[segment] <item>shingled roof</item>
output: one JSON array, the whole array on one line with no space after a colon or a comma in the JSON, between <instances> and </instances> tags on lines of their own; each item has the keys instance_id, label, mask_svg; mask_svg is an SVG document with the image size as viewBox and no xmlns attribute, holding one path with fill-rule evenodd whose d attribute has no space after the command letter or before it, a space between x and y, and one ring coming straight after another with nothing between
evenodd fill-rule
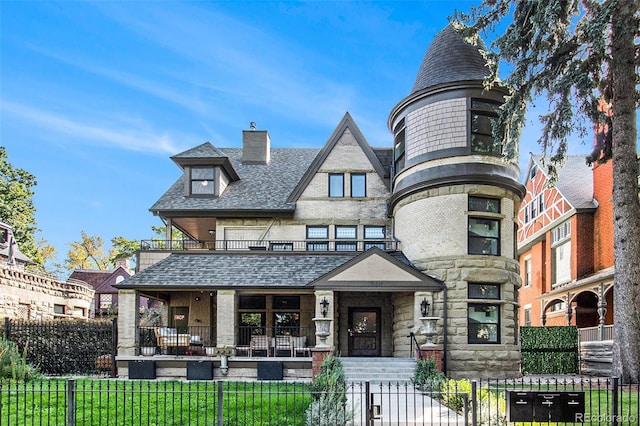
<instances>
[{"instance_id":1,"label":"shingled roof","mask_svg":"<svg viewBox=\"0 0 640 426\"><path fill-rule=\"evenodd\" d=\"M593 209L597 207L594 197L593 176L592 168L587 165L584 154L576 156L566 156L564 164L557 168L558 178L556 184L557 189L568 201L575 209ZM533 160L541 170L545 171L546 169L539 160L532 156ZM547 158L546 162L550 161Z\"/></svg>"},{"instance_id":2,"label":"shingled roof","mask_svg":"<svg viewBox=\"0 0 640 426\"><path fill-rule=\"evenodd\" d=\"M228 254L218 253L175 253L118 284L116 288L138 288L169 289L202 288L210 289L229 288L300 288L341 265L361 253L312 253L308 252L292 253L249 253Z\"/></svg>"},{"instance_id":3,"label":"shingled roof","mask_svg":"<svg viewBox=\"0 0 640 426\"><path fill-rule=\"evenodd\" d=\"M465 42L461 35L449 24L436 35L426 52L420 66L418 74L411 92L412 93L441 84L472 80L483 80L489 73L489 69L485 66L486 62L479 52L479 49L486 50L485 44L480 39L478 47Z\"/></svg>"},{"instance_id":4,"label":"shingled roof","mask_svg":"<svg viewBox=\"0 0 640 426\"><path fill-rule=\"evenodd\" d=\"M269 164L253 164L247 165L242 163L242 148L221 148L215 150L227 156L240 179L229 184L221 195L215 198L197 197L189 197L184 195L184 175L179 178L170 188L149 210L155 213L178 211L190 211L213 210L217 212L227 210L236 212L244 210L253 211L260 210L283 211L293 211L296 205L292 203L287 203L287 199L302 177L320 150L316 148L271 148L271 160Z\"/></svg>"}]
</instances>

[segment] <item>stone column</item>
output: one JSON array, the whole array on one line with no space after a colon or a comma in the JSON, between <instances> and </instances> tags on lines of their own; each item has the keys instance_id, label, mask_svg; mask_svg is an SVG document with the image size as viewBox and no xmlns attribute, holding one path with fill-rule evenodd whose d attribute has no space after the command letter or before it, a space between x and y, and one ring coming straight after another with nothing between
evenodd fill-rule
<instances>
[{"instance_id":1,"label":"stone column","mask_svg":"<svg viewBox=\"0 0 640 426\"><path fill-rule=\"evenodd\" d=\"M118 329L118 340L117 344L118 350L118 356L131 356L136 355L136 350L138 346L139 335L138 331L139 323L139 299L137 290L125 289L118 290L118 317L117 321Z\"/></svg>"},{"instance_id":2,"label":"stone column","mask_svg":"<svg viewBox=\"0 0 640 426\"><path fill-rule=\"evenodd\" d=\"M216 326L217 326L217 341L216 345L218 348L222 348L230 346L235 346L237 333L236 320L236 290L218 290L217 295Z\"/></svg>"},{"instance_id":3,"label":"stone column","mask_svg":"<svg viewBox=\"0 0 640 426\"><path fill-rule=\"evenodd\" d=\"M327 316L326 314L327 318L335 318L335 313L337 312L336 305L334 297L334 292L330 290L319 290L314 292L315 296L315 313L314 318L318 318L322 317L322 308L320 304L324 298L329 302ZM331 334L326 338L326 343L329 347L333 348L337 331L335 328L335 319L330 326ZM318 343L316 340L316 344Z\"/></svg>"}]
</instances>

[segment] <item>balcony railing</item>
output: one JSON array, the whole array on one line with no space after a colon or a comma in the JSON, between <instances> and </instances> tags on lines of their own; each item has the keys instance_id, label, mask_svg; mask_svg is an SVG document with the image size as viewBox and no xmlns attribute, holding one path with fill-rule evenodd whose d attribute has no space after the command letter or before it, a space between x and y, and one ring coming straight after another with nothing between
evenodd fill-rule
<instances>
[{"instance_id":1,"label":"balcony railing","mask_svg":"<svg viewBox=\"0 0 640 426\"><path fill-rule=\"evenodd\" d=\"M400 242L395 240L299 240L295 241L291 240L164 240L155 239L141 241L141 251L177 251L200 250L225 251L288 251L355 252L365 251L373 247L377 247L385 251L393 251L400 250Z\"/></svg>"}]
</instances>

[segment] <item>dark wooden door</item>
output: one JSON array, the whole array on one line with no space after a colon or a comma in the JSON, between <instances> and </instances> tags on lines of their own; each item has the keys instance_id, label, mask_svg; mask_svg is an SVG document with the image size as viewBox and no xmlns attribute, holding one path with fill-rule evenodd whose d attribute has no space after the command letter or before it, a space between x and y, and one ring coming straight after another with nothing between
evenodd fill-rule
<instances>
[{"instance_id":1,"label":"dark wooden door","mask_svg":"<svg viewBox=\"0 0 640 426\"><path fill-rule=\"evenodd\" d=\"M177 329L179 333L189 333L188 327L189 321L189 307L171 307L171 326Z\"/></svg>"},{"instance_id":2,"label":"dark wooden door","mask_svg":"<svg viewBox=\"0 0 640 426\"><path fill-rule=\"evenodd\" d=\"M368 308L352 307L349 310L349 339L348 346L349 356L355 357L362 356L380 356L381 351L380 336L380 329L381 311L379 307Z\"/></svg>"}]
</instances>

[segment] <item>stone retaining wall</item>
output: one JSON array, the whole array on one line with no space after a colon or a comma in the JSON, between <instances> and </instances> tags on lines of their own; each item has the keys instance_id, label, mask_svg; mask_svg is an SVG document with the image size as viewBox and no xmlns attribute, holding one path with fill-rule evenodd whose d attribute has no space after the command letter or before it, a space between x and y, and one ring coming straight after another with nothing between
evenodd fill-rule
<instances>
[{"instance_id":1,"label":"stone retaining wall","mask_svg":"<svg viewBox=\"0 0 640 426\"><path fill-rule=\"evenodd\" d=\"M580 342L580 371L582 374L598 376L610 376L612 373L613 340L603 341Z\"/></svg>"}]
</instances>

